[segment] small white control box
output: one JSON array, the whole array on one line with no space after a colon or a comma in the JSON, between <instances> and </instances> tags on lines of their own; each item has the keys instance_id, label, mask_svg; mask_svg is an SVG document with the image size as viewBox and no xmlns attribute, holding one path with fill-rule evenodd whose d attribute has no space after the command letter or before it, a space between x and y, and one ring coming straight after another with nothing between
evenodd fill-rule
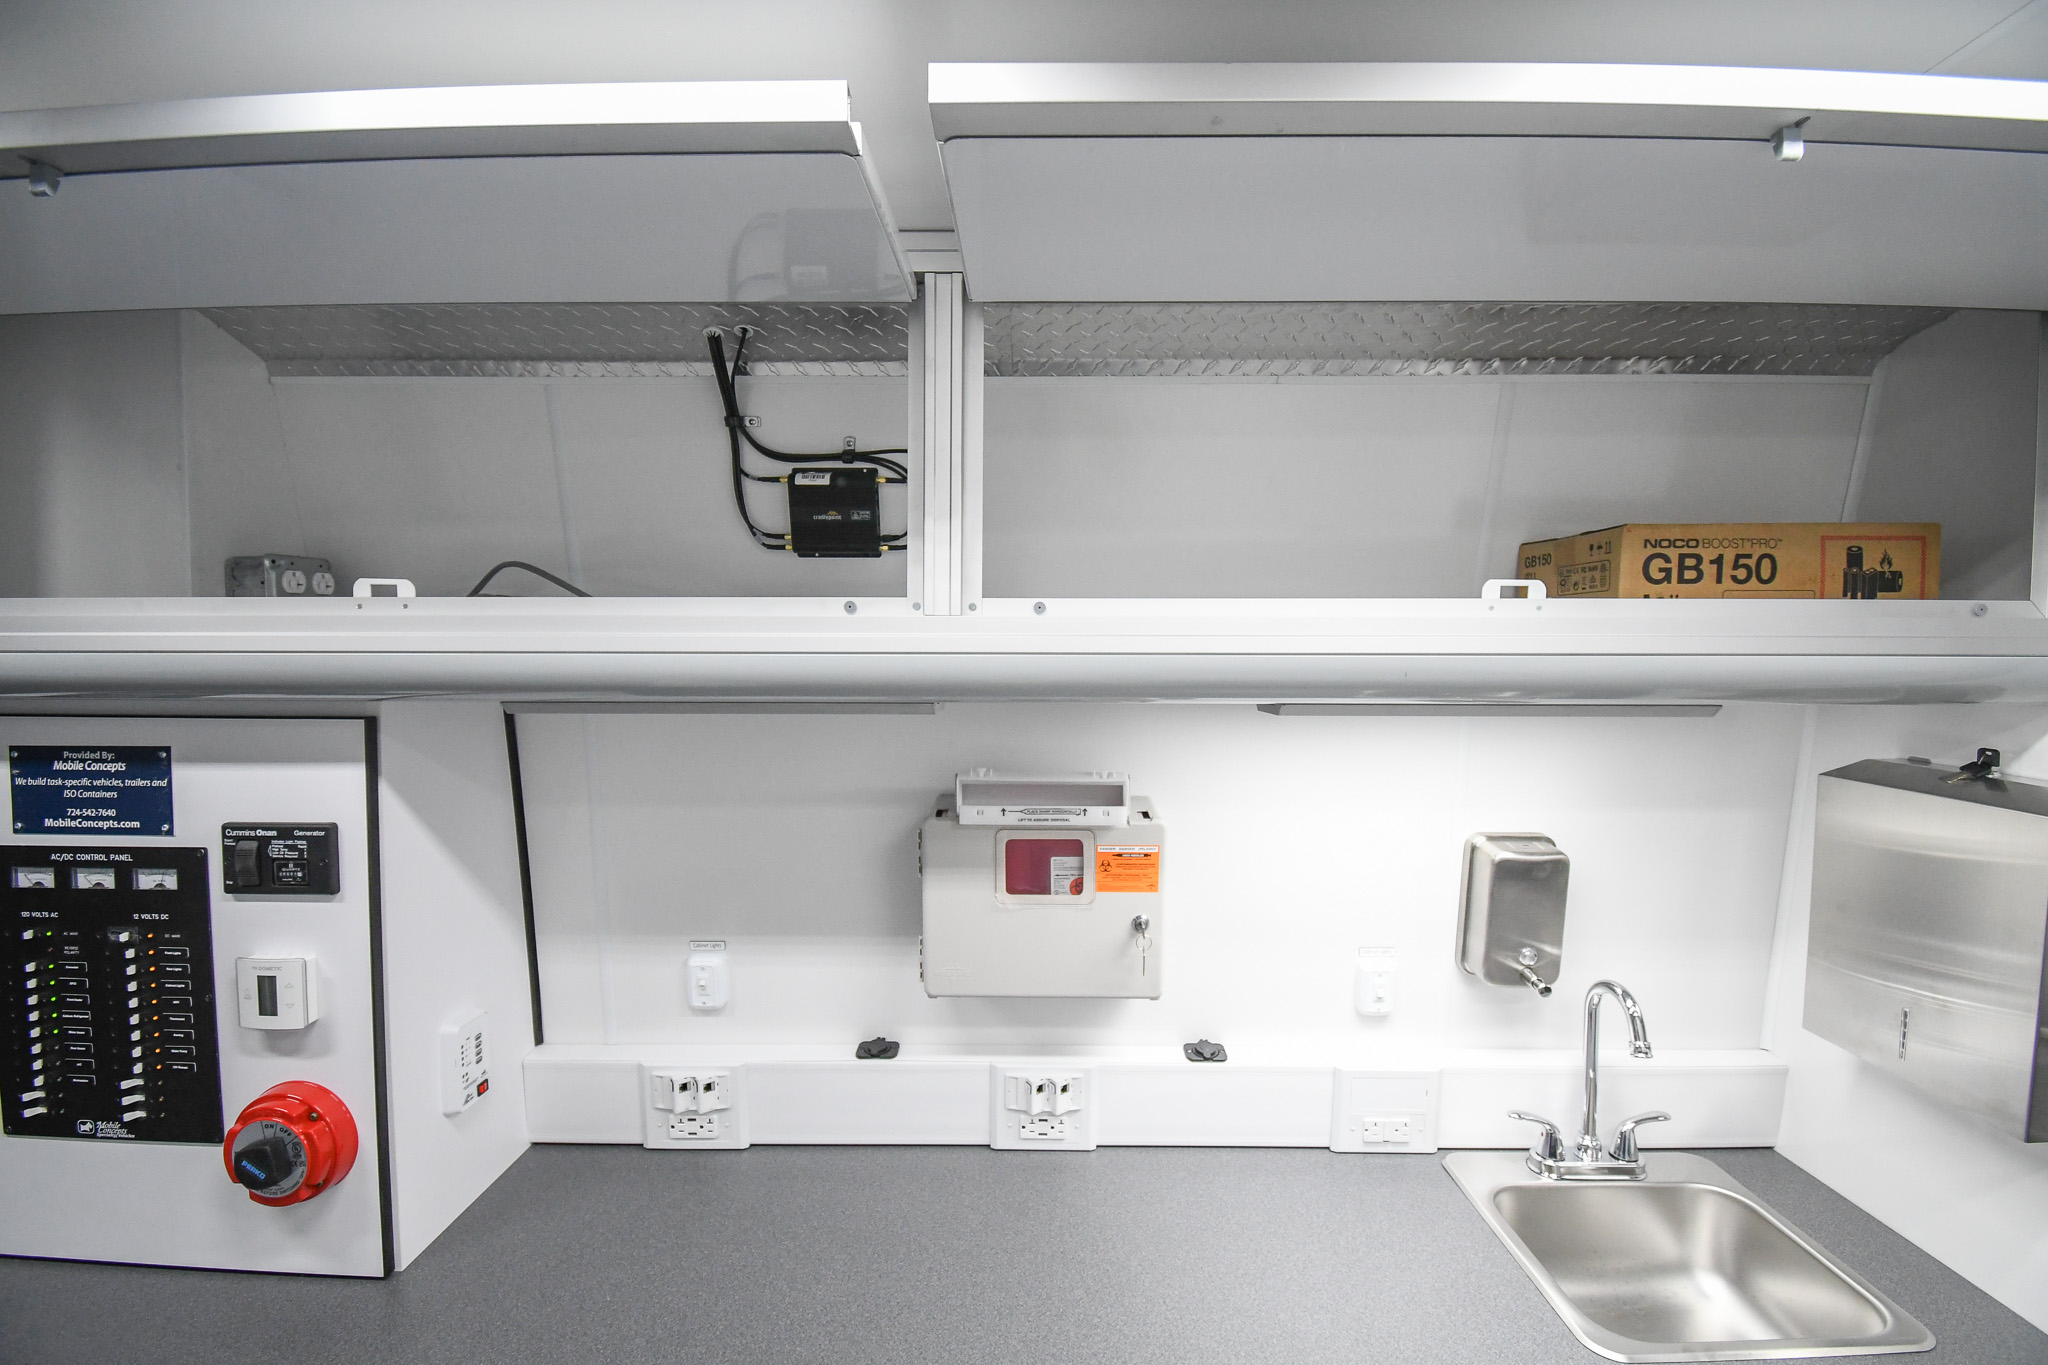
<instances>
[{"instance_id":1,"label":"small white control box","mask_svg":"<svg viewBox=\"0 0 2048 1365\"><path fill-rule=\"evenodd\" d=\"M439 1032L441 1109L444 1115L458 1115L474 1105L489 1091L488 1056L488 1013L481 1012L458 1024L444 1025Z\"/></svg>"},{"instance_id":2,"label":"small white control box","mask_svg":"<svg viewBox=\"0 0 2048 1365\"><path fill-rule=\"evenodd\" d=\"M311 957L283 958L236 958L236 974L239 1023L246 1028L265 1030L299 1030L319 1019L317 962Z\"/></svg>"}]
</instances>

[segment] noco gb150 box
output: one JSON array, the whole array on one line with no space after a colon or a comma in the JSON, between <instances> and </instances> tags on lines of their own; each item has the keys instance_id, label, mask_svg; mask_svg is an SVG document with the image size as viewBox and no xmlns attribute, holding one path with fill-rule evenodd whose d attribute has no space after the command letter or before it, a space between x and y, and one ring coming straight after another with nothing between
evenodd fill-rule
<instances>
[{"instance_id":1,"label":"noco gb150 box","mask_svg":"<svg viewBox=\"0 0 2048 1365\"><path fill-rule=\"evenodd\" d=\"M1893 600L1939 598L1940 524L1931 523L1817 523L1629 524L1521 545L1517 576L1543 582L1552 598L1759 598Z\"/></svg>"}]
</instances>

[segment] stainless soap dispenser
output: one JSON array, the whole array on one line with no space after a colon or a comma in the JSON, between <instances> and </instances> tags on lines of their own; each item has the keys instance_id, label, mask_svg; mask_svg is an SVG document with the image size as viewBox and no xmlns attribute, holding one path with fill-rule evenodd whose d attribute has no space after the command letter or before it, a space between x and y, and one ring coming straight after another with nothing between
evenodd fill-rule
<instances>
[{"instance_id":1,"label":"stainless soap dispenser","mask_svg":"<svg viewBox=\"0 0 2048 1365\"><path fill-rule=\"evenodd\" d=\"M1548 836L1528 833L1480 833L1466 841L1462 880L1458 958L1461 969L1491 984L1531 986L1540 996L1549 996L1560 971L1569 859Z\"/></svg>"}]
</instances>

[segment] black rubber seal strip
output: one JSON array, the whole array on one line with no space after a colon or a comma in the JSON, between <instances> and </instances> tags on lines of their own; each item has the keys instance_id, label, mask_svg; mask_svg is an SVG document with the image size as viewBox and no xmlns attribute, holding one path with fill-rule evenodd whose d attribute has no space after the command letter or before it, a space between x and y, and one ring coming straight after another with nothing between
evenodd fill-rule
<instances>
[{"instance_id":1,"label":"black rubber seal strip","mask_svg":"<svg viewBox=\"0 0 2048 1365\"><path fill-rule=\"evenodd\" d=\"M365 741L366 809L368 835L369 939L371 966L371 1001L376 1107L376 1131L379 1156L380 1198L384 1276L389 1278L396 1270L395 1227L392 1188L392 1167L389 1117L390 1105L386 1058L386 1026L384 1002L384 965L381 890L379 721L373 717L364 719Z\"/></svg>"},{"instance_id":2,"label":"black rubber seal strip","mask_svg":"<svg viewBox=\"0 0 2048 1365\"><path fill-rule=\"evenodd\" d=\"M533 1046L540 1046L544 1040L541 985L538 964L536 917L530 863L523 781L515 715L508 711L504 716L514 822L525 925L533 1038Z\"/></svg>"}]
</instances>

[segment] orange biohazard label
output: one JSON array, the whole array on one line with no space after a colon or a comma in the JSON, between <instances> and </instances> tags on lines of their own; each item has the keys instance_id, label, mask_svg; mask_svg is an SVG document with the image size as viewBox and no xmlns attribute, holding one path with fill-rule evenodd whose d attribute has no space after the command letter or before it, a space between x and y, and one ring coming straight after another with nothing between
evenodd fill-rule
<instances>
[{"instance_id":1,"label":"orange biohazard label","mask_svg":"<svg viewBox=\"0 0 2048 1365\"><path fill-rule=\"evenodd\" d=\"M1155 893L1159 891L1161 849L1159 845L1097 845L1096 852L1096 868L1095 889L1099 892L1128 892Z\"/></svg>"}]
</instances>

